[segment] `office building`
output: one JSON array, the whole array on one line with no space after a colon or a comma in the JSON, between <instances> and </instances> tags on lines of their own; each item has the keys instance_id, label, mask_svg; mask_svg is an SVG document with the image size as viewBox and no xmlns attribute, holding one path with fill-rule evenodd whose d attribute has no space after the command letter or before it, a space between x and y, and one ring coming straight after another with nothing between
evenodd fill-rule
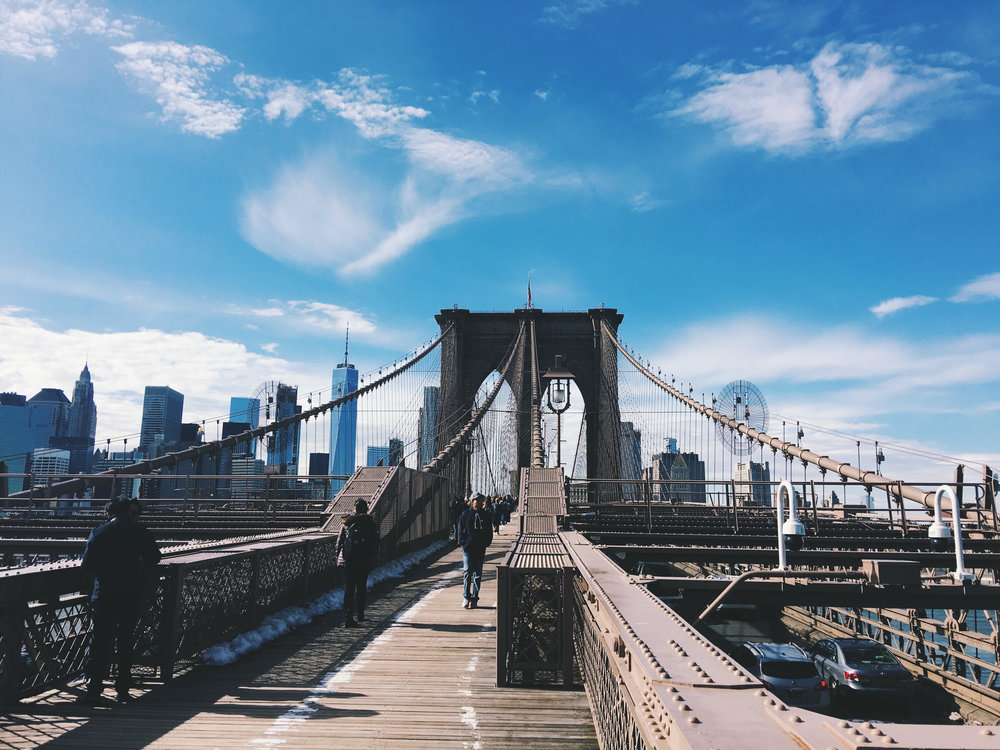
<instances>
[{"instance_id":1,"label":"office building","mask_svg":"<svg viewBox=\"0 0 1000 750\"><path fill-rule=\"evenodd\" d=\"M32 433L29 426L29 412L25 396L14 393L0 393L0 461L4 466L0 473L25 474L30 471L30 456L33 449ZM21 491L29 485L24 477L9 477L6 481L7 494ZM0 477L0 486L5 481Z\"/></svg>"},{"instance_id":2,"label":"office building","mask_svg":"<svg viewBox=\"0 0 1000 750\"><path fill-rule=\"evenodd\" d=\"M440 406L440 389L435 386L425 386L423 390L423 405L419 411L418 424L418 469L422 468L431 462L437 453L436 444Z\"/></svg>"},{"instance_id":3,"label":"office building","mask_svg":"<svg viewBox=\"0 0 1000 750\"><path fill-rule=\"evenodd\" d=\"M630 501L635 501L641 499L641 488L639 482L641 478L642 466L641 431L635 428L633 423L629 421L622 421L621 426L621 475L623 480L636 480L635 483L622 483L623 499Z\"/></svg>"},{"instance_id":4,"label":"office building","mask_svg":"<svg viewBox=\"0 0 1000 750\"><path fill-rule=\"evenodd\" d=\"M32 453L31 468L34 487L43 487L65 478L68 473L71 455L70 451L51 448L35 448Z\"/></svg>"},{"instance_id":5,"label":"office building","mask_svg":"<svg viewBox=\"0 0 1000 750\"><path fill-rule=\"evenodd\" d=\"M398 438L390 438L388 445L389 450L386 464L392 466L403 464L403 441Z\"/></svg>"},{"instance_id":6,"label":"office building","mask_svg":"<svg viewBox=\"0 0 1000 750\"><path fill-rule=\"evenodd\" d=\"M769 462L760 463L748 461L736 463L733 470L734 490L736 505L772 506L771 494Z\"/></svg>"},{"instance_id":7,"label":"office building","mask_svg":"<svg viewBox=\"0 0 1000 750\"><path fill-rule=\"evenodd\" d=\"M366 466L388 466L388 462L389 450L388 446L367 446L367 453Z\"/></svg>"},{"instance_id":8,"label":"office building","mask_svg":"<svg viewBox=\"0 0 1000 750\"><path fill-rule=\"evenodd\" d=\"M296 423L281 428L265 436L266 458L267 474L298 475L300 423ZM267 406L272 423L281 421L301 413L301 407L297 405L297 387L278 383L276 390L267 397L272 401Z\"/></svg>"},{"instance_id":9,"label":"office building","mask_svg":"<svg viewBox=\"0 0 1000 750\"><path fill-rule=\"evenodd\" d=\"M140 452L145 454L148 448L159 439L168 450L181 441L181 430L184 395L167 386L146 386L144 396L139 447Z\"/></svg>"},{"instance_id":10,"label":"office building","mask_svg":"<svg viewBox=\"0 0 1000 750\"><path fill-rule=\"evenodd\" d=\"M705 464L696 453L682 453L676 451L676 441L669 439L667 445L667 450L652 457L652 466L642 471L643 479L649 480L652 484L653 498L662 501L692 503L705 503L707 498Z\"/></svg>"},{"instance_id":11,"label":"office building","mask_svg":"<svg viewBox=\"0 0 1000 750\"><path fill-rule=\"evenodd\" d=\"M90 473L93 469L94 453L97 419L97 411L94 399L94 389L88 365L86 364L75 384L70 406L68 431L66 438L50 440L50 446L70 450L71 454L70 465L70 473Z\"/></svg>"},{"instance_id":12,"label":"office building","mask_svg":"<svg viewBox=\"0 0 1000 750\"><path fill-rule=\"evenodd\" d=\"M337 476L348 476L354 473L356 462L357 400L353 399L348 402L333 408L330 414L330 441L329 445L330 459L329 474ZM332 399L337 399L357 391L359 374L354 365L349 363L346 345L344 363L338 364L332 373ZM332 483L333 492L339 490L346 481L336 478Z\"/></svg>"},{"instance_id":13,"label":"office building","mask_svg":"<svg viewBox=\"0 0 1000 750\"><path fill-rule=\"evenodd\" d=\"M51 448L50 439L67 436L69 427L70 401L61 389L45 388L27 401L29 425L32 435L33 448Z\"/></svg>"},{"instance_id":14,"label":"office building","mask_svg":"<svg viewBox=\"0 0 1000 750\"><path fill-rule=\"evenodd\" d=\"M248 429L257 429L260 425L260 399L240 397L231 397L230 405L229 421L233 423L248 424ZM244 453L256 456L258 440L254 439Z\"/></svg>"}]
</instances>

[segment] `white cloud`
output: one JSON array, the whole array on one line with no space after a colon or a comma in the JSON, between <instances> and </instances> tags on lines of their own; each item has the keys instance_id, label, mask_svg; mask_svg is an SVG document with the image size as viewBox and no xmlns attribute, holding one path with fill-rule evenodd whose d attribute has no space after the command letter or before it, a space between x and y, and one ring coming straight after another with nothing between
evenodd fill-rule
<instances>
[{"instance_id":1,"label":"white cloud","mask_svg":"<svg viewBox=\"0 0 1000 750\"><path fill-rule=\"evenodd\" d=\"M632 196L630 200L633 212L638 213L645 213L665 205L667 201L655 198L645 191L640 191Z\"/></svg>"},{"instance_id":2,"label":"white cloud","mask_svg":"<svg viewBox=\"0 0 1000 750\"><path fill-rule=\"evenodd\" d=\"M961 417L961 440L980 452L990 442L994 417L989 401L1000 378L1000 335L947 336L936 340L910 340L874 335L860 328L808 326L760 315L741 315L694 324L674 333L651 357L653 365L676 363L678 379L695 384L695 393L718 393L725 384L736 379L750 380L763 390L772 414L771 434L781 435L780 419L799 420L849 434L952 453L956 450L941 447L940 424L953 415ZM853 438L822 438L813 430L807 440L808 448L855 463ZM904 465L894 459L895 475L911 481L925 481L931 471L940 482L942 467L927 467L915 460Z\"/></svg>"},{"instance_id":3,"label":"white cloud","mask_svg":"<svg viewBox=\"0 0 1000 750\"><path fill-rule=\"evenodd\" d=\"M886 300L871 308L871 312L880 318L907 308L927 305L937 301L937 298L923 295L913 295L915 296L893 298Z\"/></svg>"},{"instance_id":4,"label":"white cloud","mask_svg":"<svg viewBox=\"0 0 1000 750\"><path fill-rule=\"evenodd\" d=\"M1000 272L981 276L962 286L950 299L954 302L984 301L994 299L1000 299Z\"/></svg>"},{"instance_id":5,"label":"white cloud","mask_svg":"<svg viewBox=\"0 0 1000 750\"><path fill-rule=\"evenodd\" d=\"M230 62L225 56L214 50L201 46L189 46L169 42L135 42L112 48L124 58L117 66L122 73L132 76L141 87L153 95L163 110L163 120L179 122L183 131L215 138L238 129L245 113L243 108L224 98L217 98L210 89L210 74Z\"/></svg>"},{"instance_id":6,"label":"white cloud","mask_svg":"<svg viewBox=\"0 0 1000 750\"><path fill-rule=\"evenodd\" d=\"M543 101L547 100L550 94L550 91L544 90L535 90L534 95Z\"/></svg>"},{"instance_id":7,"label":"white cloud","mask_svg":"<svg viewBox=\"0 0 1000 750\"><path fill-rule=\"evenodd\" d=\"M328 369L294 363L283 359L252 353L238 342L207 336L197 332L169 332L146 328L131 331L99 332L75 329L59 330L39 323L22 313L6 308L0 310L0 339L6 343L0 352L0 380L5 388L31 396L41 387L60 388L69 395L86 361L93 376L98 413L98 444L103 444L106 438L133 435L139 431L143 391L146 385L168 385L185 394L184 421L214 420L227 413L230 396L250 395L263 379L278 379L307 386L326 382ZM39 351L46 351L44 359L37 356Z\"/></svg>"},{"instance_id":8,"label":"white cloud","mask_svg":"<svg viewBox=\"0 0 1000 750\"><path fill-rule=\"evenodd\" d=\"M692 97L675 112L703 121L720 124L726 129L735 144L743 146L758 146L770 150L805 147L816 137L815 118L812 106L812 93L807 74L787 66L780 66L740 74L719 73L714 76L712 85Z\"/></svg>"},{"instance_id":9,"label":"white cloud","mask_svg":"<svg viewBox=\"0 0 1000 750\"><path fill-rule=\"evenodd\" d=\"M459 139L441 132L420 128L410 128L402 133L402 141L410 159L414 165L430 172L447 176L461 182L480 180L496 184L525 180L529 177L527 172L516 155L511 151L474 140Z\"/></svg>"},{"instance_id":10,"label":"white cloud","mask_svg":"<svg viewBox=\"0 0 1000 750\"><path fill-rule=\"evenodd\" d=\"M82 0L72 3L49 0L34 2L27 0L8 0L0 3L0 51L32 61L40 57L53 58L58 52L57 39L78 33L108 38L129 38L132 34L134 27L119 20L110 18L108 9L88 5Z\"/></svg>"},{"instance_id":11,"label":"white cloud","mask_svg":"<svg viewBox=\"0 0 1000 750\"><path fill-rule=\"evenodd\" d=\"M363 313L332 304L313 300L270 300L265 307L253 307L230 304L225 311L230 314L258 320L271 325L278 324L284 330L292 329L312 335L320 333L342 338L348 325L353 332L371 337L378 329L375 323Z\"/></svg>"},{"instance_id":12,"label":"white cloud","mask_svg":"<svg viewBox=\"0 0 1000 750\"><path fill-rule=\"evenodd\" d=\"M404 254L436 232L470 215L472 201L481 195L531 183L532 175L514 152L474 140L463 139L428 129L397 124L394 136L386 139L386 145L404 149L412 168L398 186L383 187L366 183L363 177L327 155L311 159L298 166L285 168L272 188L245 197L241 225L244 236L258 249L276 258L298 264L334 268L344 275L367 275Z\"/></svg>"},{"instance_id":13,"label":"white cloud","mask_svg":"<svg viewBox=\"0 0 1000 750\"><path fill-rule=\"evenodd\" d=\"M562 0L543 7L540 21L568 28L576 28L583 17L606 9L610 7L635 4L638 0Z\"/></svg>"},{"instance_id":14,"label":"white cloud","mask_svg":"<svg viewBox=\"0 0 1000 750\"><path fill-rule=\"evenodd\" d=\"M874 44L841 44L830 42L805 65L775 65L738 72L689 64L680 67L674 78L704 80L704 87L670 112L722 127L736 145L781 152L800 152L814 147L844 148L869 142L902 140L930 126L934 122L952 112L946 101L958 95L972 80L971 74L948 67L928 65L912 58L905 49Z\"/></svg>"},{"instance_id":15,"label":"white cloud","mask_svg":"<svg viewBox=\"0 0 1000 750\"><path fill-rule=\"evenodd\" d=\"M412 120L426 117L430 112L418 107L397 104L392 101L392 95L388 88L381 84L381 78L350 69L342 69L336 83L321 85L316 94L317 100L328 110L353 123L364 137L371 138L393 134L404 124Z\"/></svg>"}]
</instances>

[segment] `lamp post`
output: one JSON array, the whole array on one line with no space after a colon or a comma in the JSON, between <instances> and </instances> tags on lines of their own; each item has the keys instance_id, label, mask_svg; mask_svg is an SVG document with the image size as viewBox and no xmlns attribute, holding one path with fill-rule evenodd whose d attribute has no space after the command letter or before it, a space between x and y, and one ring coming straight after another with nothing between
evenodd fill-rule
<instances>
[{"instance_id":1,"label":"lamp post","mask_svg":"<svg viewBox=\"0 0 1000 750\"><path fill-rule=\"evenodd\" d=\"M548 408L557 415L557 467L561 467L561 415L570 407L570 382L576 378L563 364L561 355L555 355L554 364L542 377L548 384L546 391Z\"/></svg>"}]
</instances>

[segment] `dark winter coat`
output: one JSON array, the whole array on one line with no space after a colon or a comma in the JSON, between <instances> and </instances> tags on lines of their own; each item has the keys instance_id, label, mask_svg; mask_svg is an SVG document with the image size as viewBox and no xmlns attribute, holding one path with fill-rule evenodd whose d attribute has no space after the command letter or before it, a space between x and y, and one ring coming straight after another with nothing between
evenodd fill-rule
<instances>
[{"instance_id":1,"label":"dark winter coat","mask_svg":"<svg viewBox=\"0 0 1000 750\"><path fill-rule=\"evenodd\" d=\"M341 564L350 565L356 565L371 570L377 565L379 549L379 536L377 524L372 516L366 513L358 513L344 519L337 542L336 552L338 560ZM357 560L349 561L344 558L345 541L349 527L357 524L369 524L369 537L372 541L370 548Z\"/></svg>"},{"instance_id":2,"label":"dark winter coat","mask_svg":"<svg viewBox=\"0 0 1000 750\"><path fill-rule=\"evenodd\" d=\"M80 567L96 575L91 601L113 602L125 599L137 599L141 597L145 570L154 566L160 561L161 555L151 532L125 515L115 518L93 530L88 539Z\"/></svg>"},{"instance_id":3,"label":"dark winter coat","mask_svg":"<svg viewBox=\"0 0 1000 750\"><path fill-rule=\"evenodd\" d=\"M487 547L492 543L493 535L493 523L492 514L485 509L478 511L470 507L462 515L459 519L458 530L458 543L468 553L484 553Z\"/></svg>"}]
</instances>

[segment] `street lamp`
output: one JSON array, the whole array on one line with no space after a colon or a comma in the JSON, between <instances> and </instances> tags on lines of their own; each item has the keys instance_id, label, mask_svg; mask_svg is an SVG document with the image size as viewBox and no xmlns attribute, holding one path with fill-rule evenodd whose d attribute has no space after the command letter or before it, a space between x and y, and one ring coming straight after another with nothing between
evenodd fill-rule
<instances>
[{"instance_id":1,"label":"street lamp","mask_svg":"<svg viewBox=\"0 0 1000 750\"><path fill-rule=\"evenodd\" d=\"M561 467L561 414L570 407L570 382L576 378L563 364L561 355L555 355L554 364L542 377L549 384L546 391L548 408L557 415L557 467Z\"/></svg>"}]
</instances>

